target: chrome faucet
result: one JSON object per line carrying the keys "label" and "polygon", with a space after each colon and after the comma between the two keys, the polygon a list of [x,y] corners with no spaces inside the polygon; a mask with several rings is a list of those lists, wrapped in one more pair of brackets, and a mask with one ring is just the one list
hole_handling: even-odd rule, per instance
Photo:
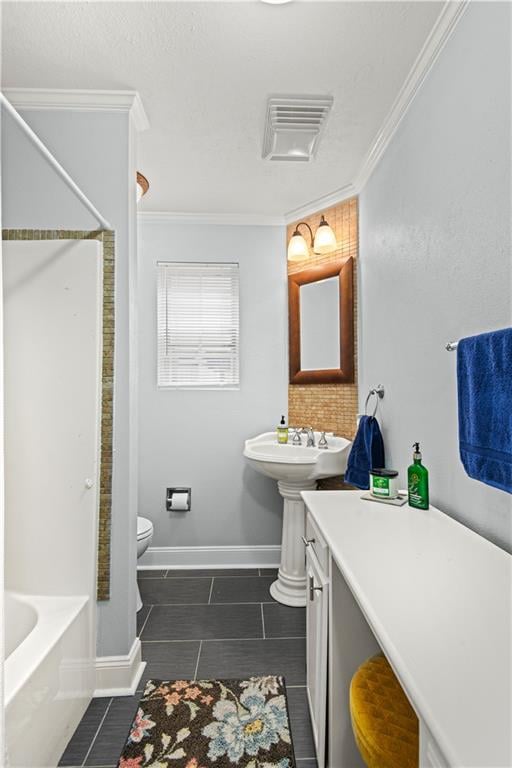
{"label": "chrome faucet", "polygon": [[314,432],[312,427],[307,428],[307,441],[306,446],[309,447],[315,447],[315,439]]}

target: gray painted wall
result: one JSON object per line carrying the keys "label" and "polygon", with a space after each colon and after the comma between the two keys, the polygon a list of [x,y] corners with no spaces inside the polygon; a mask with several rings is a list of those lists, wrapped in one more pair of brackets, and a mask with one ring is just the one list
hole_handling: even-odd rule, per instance
{"label": "gray painted wall", "polygon": [[[285,238],[284,227],[215,225],[191,221],[145,222],[139,222],[138,273],[139,375],[139,513],[153,521],[155,530],[153,546],[263,545],[280,543],[282,506],[275,482],[257,474],[245,464],[242,454],[243,443],[246,438],[274,428],[281,414],[287,412],[287,368],[286,345],[287,323]],[[156,295],[157,261],[187,261],[240,262],[240,389],[236,391],[197,391],[158,389],[156,385]],[[172,485],[192,487],[192,510],[185,513],[165,512],[165,488]]]}
{"label": "gray painted wall", "polygon": [[[129,316],[129,297],[130,261],[135,259],[135,190],[134,137],[128,114],[117,112],[80,112],[68,110],[32,110],[21,113],[27,121],[81,188],[113,226],[116,234],[116,324],[115,347],[114,448],[112,526],[112,561],[111,601],[98,604],[98,655],[122,655],[128,653],[135,637],[136,497],[136,472],[129,472],[130,460],[135,461],[133,436],[130,432],[130,379]],[[10,119],[6,116],[2,122],[2,176],[3,226],[8,228],[93,229],[98,225]]]}
{"label": "gray painted wall", "polygon": [[431,501],[440,508],[502,546],[512,548],[512,503],[509,495],[466,477],[458,456],[456,388],[456,354],[444,351],[445,342],[511,324],[510,161],[510,5],[506,3],[471,3],[413,103],[385,155],[360,197],[360,399],[363,403],[369,387],[382,382],[387,388],[381,412],[389,466],[400,469],[402,485],[405,481],[404,469],[411,463],[412,441],[421,441],[425,465],[430,469]]}

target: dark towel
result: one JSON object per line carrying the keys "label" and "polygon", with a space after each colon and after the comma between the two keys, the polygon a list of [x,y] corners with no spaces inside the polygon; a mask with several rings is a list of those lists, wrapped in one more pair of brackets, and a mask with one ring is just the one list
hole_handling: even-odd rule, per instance
{"label": "dark towel", "polygon": [[358,428],[347,463],[347,469],[344,476],[345,482],[361,489],[369,489],[369,470],[375,468],[385,468],[385,462],[384,446],[381,432],[376,418],[366,415],[361,417]]}
{"label": "dark towel", "polygon": [[512,327],[497,331],[466,338],[459,341],[457,349],[457,371],[460,457],[467,474],[475,479],[505,491],[512,493]]}

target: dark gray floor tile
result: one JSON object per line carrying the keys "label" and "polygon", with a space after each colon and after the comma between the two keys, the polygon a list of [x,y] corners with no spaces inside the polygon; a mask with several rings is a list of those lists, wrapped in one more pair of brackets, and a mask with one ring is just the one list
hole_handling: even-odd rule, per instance
{"label": "dark gray floor tile", "polygon": [[110,700],[109,698],[96,698],[91,701],[81,721],[67,746],[65,751],[59,763],[59,766],[81,766],[106,710]]}
{"label": "dark gray floor tile", "polygon": [[317,763],[316,759],[302,759],[296,758],[297,762],[297,768],[317,768]]}
{"label": "dark gray floor tile", "polygon": [[142,640],[188,640],[262,637],[261,607],[257,605],[207,605],[169,606],[155,605],[152,610],[142,634]]}
{"label": "dark gray floor tile", "polygon": [[146,579],[165,578],[167,571],[167,569],[159,570],[148,569],[142,570],[137,569],[137,580]]}
{"label": "dark gray floor tile", "polygon": [[306,609],[298,607],[291,607],[280,604],[276,603],[263,605],[265,637],[271,638],[288,637],[306,637]]}
{"label": "dark gray floor tile", "polygon": [[240,577],[235,579],[219,578],[214,578],[213,588],[211,596],[211,603],[254,603],[269,602],[273,600],[270,594],[269,589],[273,581],[272,577],[249,578],[251,577]]}
{"label": "dark gray floor tile", "polygon": [[139,694],[134,696],[114,698],[87,759],[85,765],[90,766],[101,766],[116,765],[123,748],[136,712],[139,699]]}
{"label": "dark gray floor tile", "polygon": [[[296,758],[310,758],[315,759],[315,751],[312,732],[306,693],[306,687],[300,688],[287,688],[287,694],[293,744]],[[301,763],[302,768],[304,768],[303,764]]]}
{"label": "dark gray floor tile", "polygon": [[149,612],[151,608],[151,604],[143,604],[142,608],[137,612],[137,635],[139,636],[145,621]]}
{"label": "dark gray floor tile", "polygon": [[275,578],[277,578],[278,573],[278,569],[276,568],[259,568],[260,576],[271,576]]}
{"label": "dark gray floor tile", "polygon": [[242,678],[261,675],[284,675],[287,685],[304,685],[306,678],[306,644],[304,639],[280,640],[270,640],[232,640],[220,642],[203,642],[198,669],[198,677],[203,679]]}
{"label": "dark gray floor tile", "polygon": [[243,576],[258,577],[259,573],[258,569],[169,569],[167,573],[167,578],[202,577],[213,577],[217,576],[226,578]]}
{"label": "dark gray floor tile", "polygon": [[139,581],[139,587],[143,603],[148,603],[153,605],[160,604],[178,604],[207,603],[209,598],[211,586],[211,578],[203,578],[191,579],[193,578],[179,579],[160,579],[156,580],[150,579]]}
{"label": "dark gray floor tile", "polygon": [[178,642],[172,643],[166,642],[142,643],[142,659],[147,662],[142,678],[138,685],[138,690],[143,690],[148,679],[168,680],[179,679],[193,679],[195,672],[200,643],[201,642]]}

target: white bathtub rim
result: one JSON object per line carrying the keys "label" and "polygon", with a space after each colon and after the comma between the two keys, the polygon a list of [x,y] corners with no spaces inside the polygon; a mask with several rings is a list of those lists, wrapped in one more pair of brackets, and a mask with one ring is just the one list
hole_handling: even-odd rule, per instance
{"label": "white bathtub rim", "polygon": [[9,590],[10,595],[21,602],[29,604],[36,610],[37,620],[33,629],[5,661],[4,668],[4,704],[7,708],[15,697],[49,654],[55,647],[64,634],[89,601],[89,596],[51,596],[27,595]]}
{"label": "white bathtub rim", "polygon": [[[4,650],[6,660],[36,627],[38,618],[37,611],[32,603],[28,600],[22,600],[12,591],[6,590],[4,593],[4,606],[6,621],[5,625]],[[20,609],[28,611],[20,616],[16,613]],[[27,626],[22,626],[24,618],[27,622]],[[14,610],[11,614],[11,605],[14,605]],[[11,638],[11,631],[13,635]]]}

